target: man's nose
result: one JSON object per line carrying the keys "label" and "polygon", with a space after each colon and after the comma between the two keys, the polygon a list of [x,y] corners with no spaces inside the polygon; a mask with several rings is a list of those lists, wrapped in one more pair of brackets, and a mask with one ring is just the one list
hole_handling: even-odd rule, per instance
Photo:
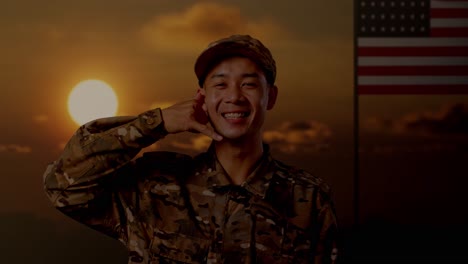
{"label": "man's nose", "polygon": [[235,103],[243,100],[243,96],[241,88],[237,85],[229,85],[227,89],[226,90],[226,96],[225,98],[226,102],[233,103]]}

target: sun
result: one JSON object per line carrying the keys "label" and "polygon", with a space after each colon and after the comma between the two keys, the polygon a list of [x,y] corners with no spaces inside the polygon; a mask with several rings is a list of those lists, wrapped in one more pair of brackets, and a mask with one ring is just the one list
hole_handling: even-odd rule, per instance
{"label": "sun", "polygon": [[114,116],[116,115],[118,106],[118,100],[115,92],[109,84],[99,80],[86,80],[77,84],[72,90],[68,98],[68,110],[71,117],[78,125],[81,125],[98,118]]}

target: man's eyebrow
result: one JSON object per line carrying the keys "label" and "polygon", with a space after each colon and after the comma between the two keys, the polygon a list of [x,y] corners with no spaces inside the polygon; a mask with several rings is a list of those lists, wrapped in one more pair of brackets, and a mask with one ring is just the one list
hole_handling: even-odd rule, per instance
{"label": "man's eyebrow", "polygon": [[225,76],[225,74],[221,73],[217,73],[219,74],[215,74],[210,77],[210,79],[219,78],[224,78]]}
{"label": "man's eyebrow", "polygon": [[[259,78],[259,74],[255,72],[253,73],[246,73],[242,74],[242,77],[245,78],[251,77],[255,78]],[[226,74],[222,73],[218,73],[216,74],[212,74],[214,75],[210,76],[210,79],[218,78],[222,78],[226,77]]]}
{"label": "man's eyebrow", "polygon": [[253,73],[245,73],[241,76],[245,78],[247,77],[250,77],[259,78],[259,74],[255,72]]}

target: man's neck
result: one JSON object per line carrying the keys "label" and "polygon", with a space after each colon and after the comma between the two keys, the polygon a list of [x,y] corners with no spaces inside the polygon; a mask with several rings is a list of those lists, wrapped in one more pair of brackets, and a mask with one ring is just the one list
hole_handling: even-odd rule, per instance
{"label": "man's neck", "polygon": [[224,140],[220,142],[215,142],[215,147],[217,158],[234,184],[241,185],[252,172],[263,154],[263,146],[261,138],[257,139],[251,140],[236,141]]}

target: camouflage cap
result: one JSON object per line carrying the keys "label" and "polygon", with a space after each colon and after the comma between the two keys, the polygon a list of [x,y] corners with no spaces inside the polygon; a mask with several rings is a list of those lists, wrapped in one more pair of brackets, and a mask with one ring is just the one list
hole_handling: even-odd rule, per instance
{"label": "camouflage cap", "polygon": [[202,52],[196,61],[195,66],[195,71],[200,87],[203,87],[206,76],[211,69],[224,59],[235,56],[247,57],[255,62],[264,72],[266,79],[269,84],[274,84],[276,77],[276,64],[269,49],[264,46],[258,39],[253,38],[249,35],[232,35],[232,36],[215,41],[209,44],[207,48]]}

